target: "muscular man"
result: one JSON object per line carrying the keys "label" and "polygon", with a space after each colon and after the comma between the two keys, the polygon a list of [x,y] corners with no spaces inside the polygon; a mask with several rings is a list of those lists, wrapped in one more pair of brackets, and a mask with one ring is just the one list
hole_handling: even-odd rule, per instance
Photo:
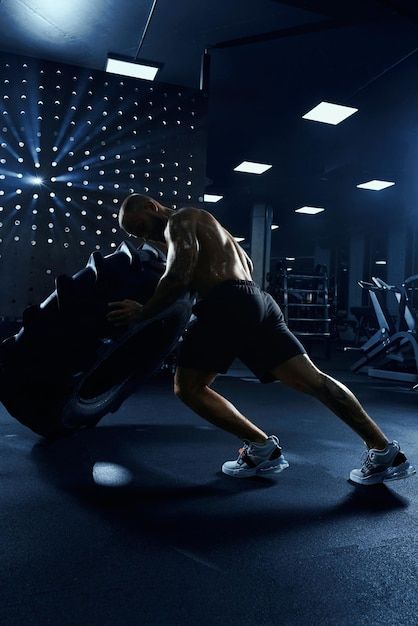
{"label": "muscular man", "polygon": [[352,470],[349,479],[360,484],[369,485],[410,476],[415,472],[396,441],[390,442],[377,425],[367,414],[353,394],[342,384],[321,371],[313,364],[302,345],[286,326],[280,308],[270,295],[260,289],[252,280],[252,262],[228,231],[208,212],[194,208],[186,208],[175,211],[146,196],[132,194],[123,201],[119,214],[119,225],[132,236],[168,245],[167,267],[152,298],[143,306],[130,300],[110,304],[109,321],[122,325],[152,317],[176,300],[188,288],[199,297],[194,309],[196,318],[181,344],[175,378],[175,394],[194,411],[208,421],[235,435],[244,441],[237,460],[224,462],[221,470],[230,476],[242,477],[279,472],[288,467],[277,437],[266,433],[238,411],[231,403],[210,387],[218,372],[225,373],[236,356],[264,383],[280,380],[283,384],[313,396],[324,404],[358,434],[367,445],[368,451],[361,468]]}

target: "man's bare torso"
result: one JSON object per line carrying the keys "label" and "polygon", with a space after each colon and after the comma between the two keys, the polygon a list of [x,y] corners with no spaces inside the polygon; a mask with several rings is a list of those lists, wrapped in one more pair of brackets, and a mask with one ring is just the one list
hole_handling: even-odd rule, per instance
{"label": "man's bare torso", "polygon": [[[251,280],[252,264],[250,259],[228,231],[208,212],[198,209],[182,209],[175,214],[177,220],[181,216],[186,225],[187,233],[191,235],[186,246],[195,245],[197,257],[190,282],[191,289],[203,297],[215,286],[224,281],[233,279],[238,280]],[[181,243],[172,240],[170,233],[170,221],[174,218],[170,218],[165,234],[170,258],[170,246],[176,245],[179,251],[175,254],[181,254]]]}

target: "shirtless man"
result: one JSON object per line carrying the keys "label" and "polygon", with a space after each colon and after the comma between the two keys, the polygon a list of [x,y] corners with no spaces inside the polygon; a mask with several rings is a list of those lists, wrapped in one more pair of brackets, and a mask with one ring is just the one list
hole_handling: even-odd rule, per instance
{"label": "shirtless man", "polygon": [[221,470],[230,476],[242,477],[279,472],[288,467],[277,437],[267,434],[244,416],[227,400],[212,389],[211,385],[219,372],[226,373],[235,357],[240,358],[263,383],[278,381],[317,398],[358,434],[367,445],[368,451],[361,468],[352,470],[349,478],[355,483],[369,485],[410,476],[415,472],[396,441],[390,442],[377,425],[367,414],[353,394],[342,384],[321,371],[312,363],[302,345],[286,326],[280,308],[270,295],[260,289],[252,280],[252,262],[235,240],[209,212],[194,208],[186,208],[175,211],[146,196],[132,194],[123,201],[119,214],[119,225],[130,235],[168,246],[167,266],[152,298],[143,306],[132,300],[110,303],[109,321],[119,325],[128,324],[152,317],[174,302],[185,289],[191,290],[199,299],[193,310],[197,319],[186,333],[180,348],[174,386],[175,394],[194,411],[208,421],[235,435],[244,441],[237,460],[224,462]]}

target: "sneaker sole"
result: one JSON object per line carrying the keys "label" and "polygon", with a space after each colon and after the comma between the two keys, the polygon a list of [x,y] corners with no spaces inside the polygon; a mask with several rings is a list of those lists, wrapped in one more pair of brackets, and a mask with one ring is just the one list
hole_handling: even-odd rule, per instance
{"label": "sneaker sole", "polygon": [[384,479],[384,482],[389,482],[410,477],[416,474],[416,469],[411,466],[405,470],[397,475],[396,473],[392,476],[388,478]]}
{"label": "sneaker sole", "polygon": [[392,468],[393,470],[397,469],[397,471],[393,471],[392,474],[387,474],[386,471],[378,474],[373,475],[365,479],[356,476],[350,473],[350,481],[356,484],[366,485],[370,485],[381,484],[386,482],[390,482],[395,480],[399,480],[408,478],[416,474],[416,469],[408,463],[400,465],[398,468]]}
{"label": "sneaker sole", "polygon": [[287,461],[283,461],[278,465],[273,465],[263,466],[263,464],[253,468],[233,470],[226,468],[222,467],[222,472],[227,475],[237,478],[245,478],[254,476],[260,474],[274,473],[276,474],[281,472],[285,469],[289,467],[289,463]]}

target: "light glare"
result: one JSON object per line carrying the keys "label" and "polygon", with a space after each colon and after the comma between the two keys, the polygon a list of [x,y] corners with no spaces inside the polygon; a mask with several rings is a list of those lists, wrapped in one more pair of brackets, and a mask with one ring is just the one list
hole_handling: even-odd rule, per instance
{"label": "light glare", "polygon": [[43,179],[41,177],[33,176],[34,177],[30,177],[29,181],[33,184],[36,185],[40,185],[43,183]]}

